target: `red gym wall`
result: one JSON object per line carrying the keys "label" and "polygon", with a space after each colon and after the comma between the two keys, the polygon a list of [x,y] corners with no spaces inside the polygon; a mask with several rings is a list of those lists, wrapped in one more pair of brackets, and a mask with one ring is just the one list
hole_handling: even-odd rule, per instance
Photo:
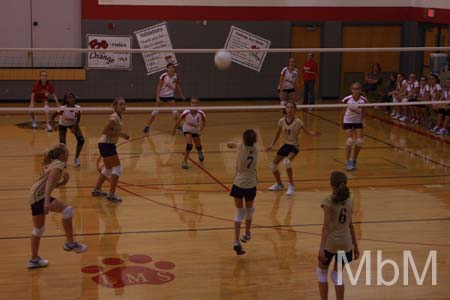
{"label": "red gym wall", "polygon": [[[383,7],[379,6],[369,7],[358,6],[359,1],[355,2],[355,6],[338,7],[316,6],[277,7],[251,6],[228,7],[224,6],[188,6],[128,5],[99,5],[99,0],[83,0],[82,19],[99,20],[105,19],[116,20],[231,20],[278,20],[301,21],[406,21],[413,21],[446,24],[450,23],[450,5],[444,5],[445,8],[434,8],[434,17],[428,17],[428,7]],[[123,4],[128,1],[119,1]]]}

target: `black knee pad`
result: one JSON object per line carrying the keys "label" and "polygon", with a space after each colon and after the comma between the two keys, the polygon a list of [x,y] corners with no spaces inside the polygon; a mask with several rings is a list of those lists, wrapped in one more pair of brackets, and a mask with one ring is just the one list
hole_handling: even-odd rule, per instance
{"label": "black knee pad", "polygon": [[77,138],[77,142],[80,146],[84,145],[85,142],[84,137],[80,136],[82,137],[77,137],[76,140]]}
{"label": "black knee pad", "polygon": [[202,146],[199,146],[197,147],[196,148],[197,151],[202,151]]}
{"label": "black knee pad", "polygon": [[187,143],[186,148],[187,151],[191,151],[193,148],[193,144],[188,144]]}

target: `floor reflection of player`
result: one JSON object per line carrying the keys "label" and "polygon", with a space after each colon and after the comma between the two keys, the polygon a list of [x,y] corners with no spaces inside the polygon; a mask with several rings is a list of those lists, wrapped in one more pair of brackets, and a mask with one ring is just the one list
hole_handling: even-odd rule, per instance
{"label": "floor reflection of player", "polygon": [[[183,196],[181,207],[179,207],[174,198],[172,201],[174,208],[174,210],[178,215],[182,223],[186,224],[189,231],[188,232],[189,237],[194,238],[197,234],[197,224],[201,222],[203,215],[204,210],[203,205],[199,198],[199,192],[193,191],[186,191]],[[179,210],[178,208],[182,208],[184,210]]]}
{"label": "floor reflection of player", "polygon": [[297,239],[297,233],[294,228],[290,226],[292,221],[292,216],[294,201],[289,200],[285,217],[284,218],[283,223],[279,221],[278,216],[282,194],[278,194],[274,202],[270,215],[272,224],[279,239],[278,241],[272,238],[273,233],[266,235],[272,244],[274,252],[275,258],[278,262],[280,269],[290,271],[286,273],[284,271],[285,279],[288,280],[292,271],[291,267],[295,266],[295,262],[297,261],[297,249],[296,245]]}
{"label": "floor reflection of player", "polygon": [[264,293],[264,283],[259,280],[258,273],[265,273],[269,271],[264,269],[266,267],[263,263],[259,264],[259,260],[250,261],[238,259],[239,260],[228,261],[228,260],[221,263],[220,271],[221,273],[219,299],[224,300],[231,300],[235,299],[239,300],[246,299],[268,299]]}

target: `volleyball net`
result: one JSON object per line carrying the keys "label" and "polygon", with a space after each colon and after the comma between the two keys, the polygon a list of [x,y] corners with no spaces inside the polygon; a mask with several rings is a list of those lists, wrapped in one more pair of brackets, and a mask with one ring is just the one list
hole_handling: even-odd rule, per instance
{"label": "volleyball net", "polygon": [[[156,97],[158,81],[169,63],[174,63],[183,94],[177,94],[177,110],[184,108],[190,104],[178,101],[182,96],[213,100],[274,100],[266,103],[213,103],[203,104],[198,108],[208,111],[259,111],[280,109],[279,99],[296,103],[299,109],[337,109],[347,106],[373,107],[385,109],[392,107],[429,107],[430,111],[449,108],[450,72],[448,68],[450,47],[328,48],[285,48],[195,49],[118,49],[108,48],[107,42],[97,41],[96,45],[87,49],[6,48],[0,49],[0,101],[26,101],[30,99],[33,84],[39,80],[41,71],[45,71],[60,100],[68,90],[75,94],[80,104],[84,101],[101,102],[120,96],[142,104],[129,107],[128,112],[173,111],[172,107],[155,108],[153,101]],[[32,112],[55,111],[56,106],[28,108],[21,105],[0,105],[0,113],[27,114]],[[337,100],[351,94],[351,85],[359,81],[363,94],[369,101],[365,104],[344,104]],[[232,62],[229,68],[219,70],[214,61],[214,55],[219,51],[225,51],[231,55]],[[97,106],[81,107],[82,111],[97,112],[111,112],[110,105],[102,104]],[[308,54],[313,54],[312,60],[317,66],[314,76],[305,76]],[[280,93],[280,77],[285,67],[289,67],[289,58],[295,58],[295,71],[291,70],[284,76]],[[398,88],[398,83],[408,86],[394,93]],[[313,81],[315,86],[307,86],[307,81]]]}

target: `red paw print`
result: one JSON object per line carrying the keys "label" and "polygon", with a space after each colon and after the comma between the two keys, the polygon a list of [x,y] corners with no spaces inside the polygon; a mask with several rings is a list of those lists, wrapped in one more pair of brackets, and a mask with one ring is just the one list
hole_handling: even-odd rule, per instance
{"label": "red paw print", "polygon": [[175,264],[167,261],[159,261],[154,263],[154,266],[158,269],[152,269],[141,264],[149,264],[153,259],[148,255],[129,255],[128,260],[133,263],[143,265],[124,265],[125,261],[120,258],[103,258],[102,263],[107,266],[117,266],[105,272],[103,267],[94,265],[83,267],[81,271],[87,274],[98,274],[92,277],[92,279],[96,283],[105,287],[114,288],[121,288],[127,286],[141,284],[155,284],[157,285],[167,283],[175,279],[175,275],[172,273],[167,271],[175,268]]}

